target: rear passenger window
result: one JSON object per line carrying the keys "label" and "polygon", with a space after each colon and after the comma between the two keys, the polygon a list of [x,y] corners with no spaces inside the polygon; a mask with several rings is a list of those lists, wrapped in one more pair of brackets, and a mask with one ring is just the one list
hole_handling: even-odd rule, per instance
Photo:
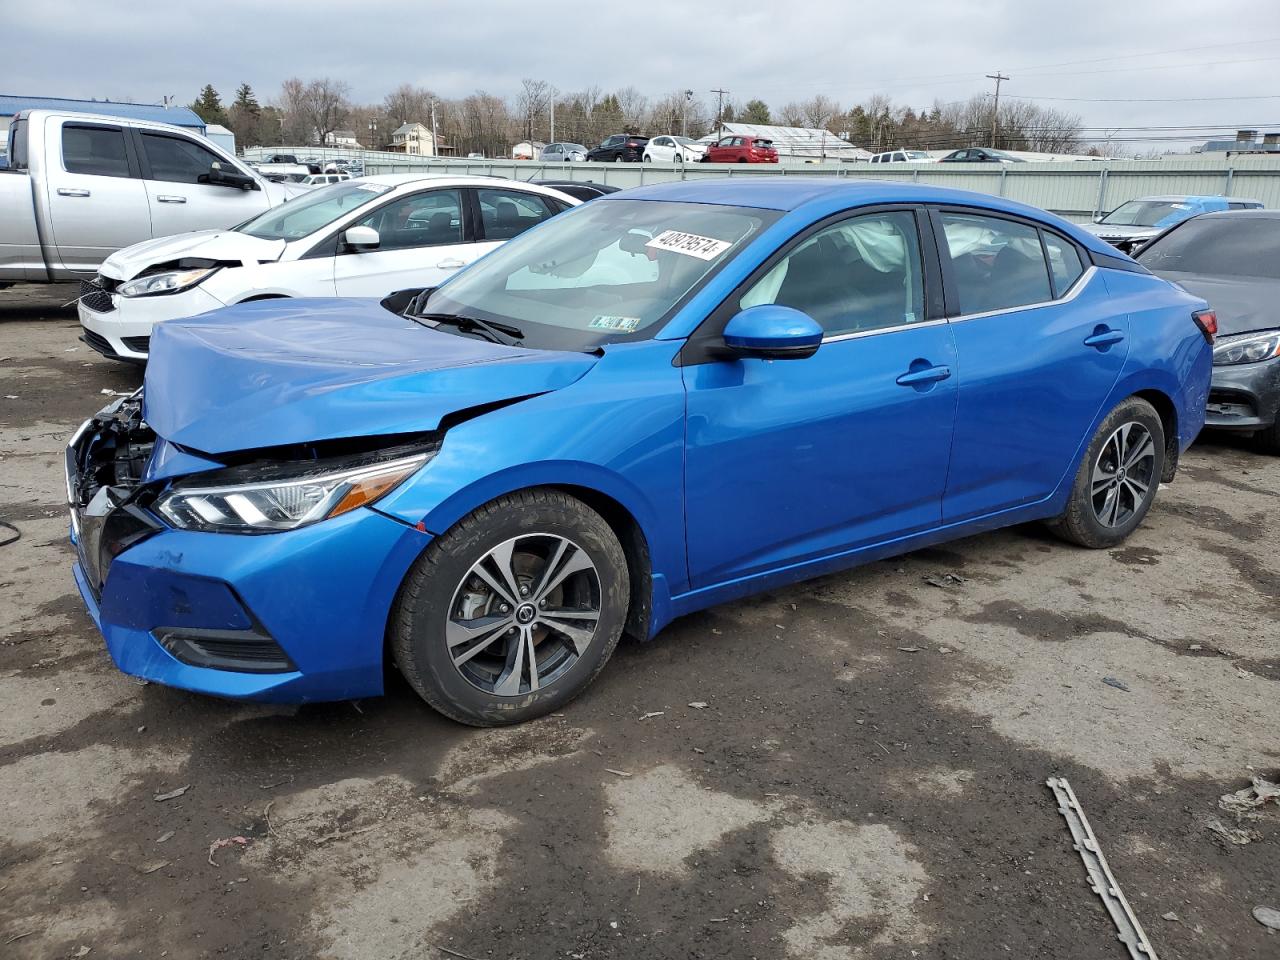
{"label": "rear passenger window", "polygon": [[63,163],[67,172],[99,176],[130,177],[123,129],[116,128],[64,125],[62,132]]}
{"label": "rear passenger window", "polygon": [[485,240],[508,240],[560,212],[545,199],[538,195],[516,191],[480,189],[477,193],[480,206]]}
{"label": "rear passenger window", "polygon": [[914,214],[898,211],[854,217],[823,229],[798,244],[740,298],[739,309],[765,304],[781,304],[803,311],[820,324],[828,337],[908,324],[925,319],[920,254]]}
{"label": "rear passenger window", "polygon": [[1054,297],[1062,297],[1083,273],[1084,268],[1077,250],[1074,245],[1054,233],[1044,232],[1043,237],[1053,283]]}
{"label": "rear passenger window", "polygon": [[1004,219],[966,214],[943,213],[941,217],[952,267],[951,273],[960,312],[964,314],[983,313],[1053,300],[1048,273],[1038,231],[1033,227]]}

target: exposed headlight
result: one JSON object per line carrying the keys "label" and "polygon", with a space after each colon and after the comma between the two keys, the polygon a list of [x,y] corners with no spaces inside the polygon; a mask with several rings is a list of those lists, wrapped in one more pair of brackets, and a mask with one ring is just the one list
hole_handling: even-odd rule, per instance
{"label": "exposed headlight", "polygon": [[176,293],[196,286],[216,271],[218,267],[210,267],[175,271],[153,274],[130,281],[118,287],[116,292],[126,297],[138,297]]}
{"label": "exposed headlight", "polygon": [[1219,338],[1213,352],[1213,365],[1218,366],[1232,365],[1262,361],[1280,355],[1280,330],[1245,334]]}
{"label": "exposed headlight", "polygon": [[395,459],[325,471],[321,465],[306,473],[300,468],[295,475],[254,482],[201,485],[199,478],[172,488],[157,500],[156,510],[179,529],[233,533],[267,533],[293,529],[331,518],[372,503],[388,493],[415,472],[434,455],[434,449]]}

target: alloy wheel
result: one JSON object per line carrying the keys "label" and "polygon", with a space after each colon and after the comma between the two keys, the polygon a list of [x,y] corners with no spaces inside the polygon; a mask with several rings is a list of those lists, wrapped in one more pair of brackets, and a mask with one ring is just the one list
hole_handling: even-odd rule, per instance
{"label": "alloy wheel", "polygon": [[445,635],[451,661],[465,680],[480,691],[498,696],[516,696],[531,693],[563,676],[582,657],[594,639],[601,615],[601,587],[597,567],[583,548],[560,535],[536,533],[511,538],[488,551],[470,569],[455,590],[447,616]]}
{"label": "alloy wheel", "polygon": [[1095,517],[1104,527],[1113,528],[1125,525],[1140,508],[1148,496],[1155,481],[1156,446],[1149,430],[1139,422],[1127,422],[1116,429],[1102,446],[1094,465],[1091,478],[1091,498]]}

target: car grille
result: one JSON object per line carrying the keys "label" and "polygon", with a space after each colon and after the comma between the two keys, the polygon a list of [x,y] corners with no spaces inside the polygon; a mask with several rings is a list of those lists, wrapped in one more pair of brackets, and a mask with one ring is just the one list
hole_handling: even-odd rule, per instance
{"label": "car grille", "polygon": [[102,286],[100,282],[96,280],[82,280],[80,286],[80,293],[79,300],[89,309],[99,313],[112,312],[115,308],[110,295]]}

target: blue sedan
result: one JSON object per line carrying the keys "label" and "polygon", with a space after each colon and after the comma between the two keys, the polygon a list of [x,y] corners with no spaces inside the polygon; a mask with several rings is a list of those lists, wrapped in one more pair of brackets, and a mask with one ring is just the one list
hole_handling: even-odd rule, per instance
{"label": "blue sedan", "polygon": [[563,707],[602,670],[623,633],[648,639],[676,617],[731,599],[980,531],[1038,519],[1082,547],[1110,548],[1135,530],[1204,422],[1215,318],[1203,303],[1082,230],[1043,211],[1002,199],[905,183],[770,179],[672,183],[605,197],[546,221],[433,290],[374,300],[257,301],[157,328],[143,389],[84,423],[67,448],[67,474],[78,587],[120,670],[152,681],[224,697],[295,702],[379,695],[389,660],[433,707],[463,723],[514,723]]}

